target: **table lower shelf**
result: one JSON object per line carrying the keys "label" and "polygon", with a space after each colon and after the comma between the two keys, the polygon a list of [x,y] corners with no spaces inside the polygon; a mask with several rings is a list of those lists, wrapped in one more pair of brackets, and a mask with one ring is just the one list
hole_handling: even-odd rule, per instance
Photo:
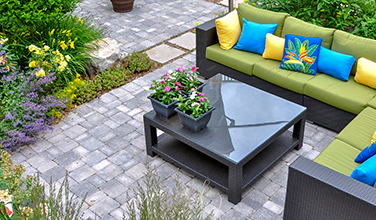
{"label": "table lower shelf", "polygon": [[[152,151],[159,155],[166,160],[204,180],[209,180],[211,185],[215,186],[228,193],[228,184],[229,168],[226,164],[221,163],[199,151],[178,140],[167,134],[164,134],[158,137],[158,143],[152,147]],[[267,147],[265,149],[245,163],[243,167],[243,179],[240,190],[242,191],[247,187],[259,176],[277,161],[292,148],[296,147],[299,143],[298,139],[292,137],[292,132],[286,131]]]}

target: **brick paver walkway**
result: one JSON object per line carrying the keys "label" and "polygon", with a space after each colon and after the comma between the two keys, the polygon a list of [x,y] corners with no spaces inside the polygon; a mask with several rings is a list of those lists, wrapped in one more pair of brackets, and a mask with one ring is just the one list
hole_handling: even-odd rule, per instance
{"label": "brick paver walkway", "polygon": [[[37,144],[23,147],[12,156],[14,163],[25,165],[28,174],[40,173],[42,183],[51,178],[59,184],[67,171],[72,192],[81,198],[88,193],[84,208],[85,212],[84,217],[95,217],[108,220],[121,219],[125,208],[126,192],[130,192],[136,185],[136,181],[142,179],[148,162],[156,166],[160,176],[166,178],[166,183],[172,182],[178,168],[158,157],[151,158],[146,155],[142,116],[152,109],[150,102],[146,97],[150,94],[148,88],[152,79],[159,79],[162,73],[183,65],[189,67],[195,65],[195,51],[147,75],[119,88],[113,90],[99,98],[86,103],[69,113],[67,117],[55,126],[54,131],[42,134]],[[108,35],[119,41],[123,51],[130,52],[147,48],[188,30],[200,23],[215,17],[214,13],[226,9],[221,6],[201,0],[136,0],[134,10],[126,14],[113,13],[110,1],[105,0],[83,0],[77,12],[92,15],[102,24],[108,26]],[[235,206],[227,201],[227,195],[214,188],[205,194],[207,205],[204,212],[209,213],[214,210],[217,219],[282,219],[287,179],[288,166],[300,155],[313,159],[334,139],[335,133],[312,124],[306,123],[304,145],[301,150],[290,152],[271,168],[244,193],[242,201]],[[180,180],[189,188],[199,192],[203,182],[184,172],[180,172]],[[171,41],[179,45],[179,39]]]}

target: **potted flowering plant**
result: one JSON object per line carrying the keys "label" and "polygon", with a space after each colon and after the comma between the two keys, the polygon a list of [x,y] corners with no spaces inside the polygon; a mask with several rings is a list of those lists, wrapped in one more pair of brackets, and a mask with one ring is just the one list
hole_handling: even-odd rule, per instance
{"label": "potted flowering plant", "polygon": [[195,132],[197,132],[206,127],[211,117],[212,112],[216,109],[214,108],[216,107],[210,106],[208,98],[204,97],[204,93],[197,93],[197,90],[193,89],[191,94],[187,97],[180,96],[178,100],[177,106],[178,106],[175,110],[178,114],[183,126]]}
{"label": "potted flowering plant", "polygon": [[167,118],[171,116],[174,112],[175,105],[178,101],[180,93],[181,87],[182,86],[180,82],[176,81],[176,79],[171,77],[168,72],[165,72],[159,81],[154,80],[149,89],[155,91],[148,97],[151,101],[153,107],[157,114],[159,114]]}
{"label": "potted flowering plant", "polygon": [[196,89],[198,91],[202,91],[202,89],[205,85],[205,83],[201,82],[197,79],[197,75],[199,74],[198,69],[194,66],[190,68],[186,68],[182,66],[173,71],[171,71],[171,76],[175,78],[176,80],[177,81],[181,83],[182,87],[182,92],[187,95],[191,93],[192,89]]}

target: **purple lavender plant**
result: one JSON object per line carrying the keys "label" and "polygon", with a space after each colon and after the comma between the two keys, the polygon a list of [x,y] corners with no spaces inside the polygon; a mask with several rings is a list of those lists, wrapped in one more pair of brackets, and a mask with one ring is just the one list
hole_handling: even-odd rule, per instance
{"label": "purple lavender plant", "polygon": [[11,70],[9,71],[0,64],[0,76],[2,75],[0,83],[0,100],[3,100],[0,104],[0,145],[8,151],[13,151],[18,147],[26,144],[35,142],[38,133],[49,129],[53,129],[52,124],[53,118],[50,112],[53,109],[63,109],[66,107],[63,100],[61,100],[51,95],[47,95],[47,91],[51,90],[52,83],[55,78],[54,73],[47,73],[45,77],[38,77],[34,74],[39,70],[24,72],[25,71]]}

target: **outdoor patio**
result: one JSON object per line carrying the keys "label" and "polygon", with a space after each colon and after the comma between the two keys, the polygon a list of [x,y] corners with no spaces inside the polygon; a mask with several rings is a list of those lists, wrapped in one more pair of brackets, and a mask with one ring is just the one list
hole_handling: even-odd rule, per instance
{"label": "outdoor patio", "polygon": [[[190,175],[158,157],[150,157],[146,155],[143,119],[143,115],[153,109],[147,98],[151,81],[160,78],[161,74],[181,66],[191,67],[195,65],[195,35],[191,31],[197,24],[201,24],[216,17],[216,13],[228,10],[226,6],[202,0],[136,0],[133,12],[122,14],[113,12],[110,0],[82,0],[76,11],[79,14],[92,17],[107,28],[106,35],[117,40],[121,51],[129,53],[146,49],[152,59],[164,64],[163,67],[132,82],[103,95],[99,98],[86,103],[69,113],[67,117],[54,126],[54,130],[41,134],[38,143],[19,149],[12,157],[14,164],[23,164],[27,170],[25,175],[40,173],[41,181],[45,183],[51,179],[61,183],[68,171],[71,191],[81,198],[88,193],[83,209],[85,218],[90,217],[100,219],[122,219],[125,207],[126,193],[137,187],[137,181],[143,178],[147,163],[157,167],[158,174],[166,180],[166,185],[173,187],[175,175],[179,172],[180,180],[185,186],[198,192],[202,189],[203,181]],[[288,153],[251,186],[243,195],[242,201],[236,205],[227,202],[227,195],[215,188],[211,188],[205,195],[206,203],[205,213],[215,212],[215,219],[282,219],[287,180],[288,166],[300,155],[313,160],[334,138],[336,133],[308,122],[307,121],[304,136],[304,146],[298,151],[294,150]]]}

